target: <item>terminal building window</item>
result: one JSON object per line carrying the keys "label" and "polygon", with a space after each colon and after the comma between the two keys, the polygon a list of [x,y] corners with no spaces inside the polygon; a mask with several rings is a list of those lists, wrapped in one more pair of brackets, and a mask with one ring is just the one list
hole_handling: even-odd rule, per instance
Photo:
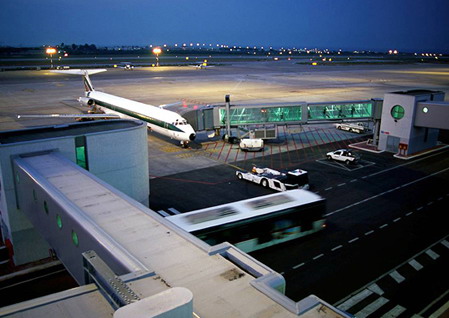
{"label": "terminal building window", "polygon": [[350,103],[328,104],[308,104],[308,119],[311,120],[338,119],[363,118],[372,117],[373,107],[371,102],[367,102],[363,103]]}
{"label": "terminal building window", "polygon": [[[247,124],[270,123],[276,123],[300,121],[301,119],[301,106],[285,106],[273,107],[252,106],[248,107],[231,108],[230,113],[230,121],[231,125],[243,125]],[[226,125],[226,109],[220,109],[220,121],[222,125]]]}
{"label": "terminal building window", "polygon": [[85,169],[88,170],[88,160],[87,156],[86,137],[84,136],[79,136],[75,138],[75,146],[76,160],[76,164]]}

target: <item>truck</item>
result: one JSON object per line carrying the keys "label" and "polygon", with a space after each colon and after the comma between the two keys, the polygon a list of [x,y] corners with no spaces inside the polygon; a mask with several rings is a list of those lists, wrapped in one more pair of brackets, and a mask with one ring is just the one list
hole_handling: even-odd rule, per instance
{"label": "truck", "polygon": [[251,171],[244,171],[240,170],[236,171],[236,175],[239,180],[246,180],[277,191],[284,191],[294,189],[309,189],[308,172],[304,170],[300,169],[278,171],[270,168],[261,168],[254,165]]}
{"label": "truck", "polygon": [[341,123],[335,124],[335,127],[340,130],[343,130],[351,132],[360,133],[364,133],[368,131],[369,130],[366,124],[359,122],[355,123]]}

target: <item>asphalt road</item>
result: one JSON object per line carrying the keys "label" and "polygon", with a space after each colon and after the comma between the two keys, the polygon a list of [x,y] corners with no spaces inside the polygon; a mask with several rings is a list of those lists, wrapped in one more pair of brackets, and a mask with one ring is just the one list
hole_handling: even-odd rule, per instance
{"label": "asphalt road", "polygon": [[[293,151],[248,161],[234,162],[241,167],[249,167],[251,163],[279,165],[289,159],[293,168],[298,167],[308,170],[312,190],[327,199],[327,229],[314,235],[251,253],[256,258],[285,276],[287,284],[287,295],[297,301],[311,294],[316,295],[332,304],[338,305],[365,288],[378,281],[382,291],[381,303],[387,299],[388,305],[384,305],[374,314],[385,314],[387,309],[399,311],[406,316],[412,313],[419,313],[446,292],[449,281],[448,265],[449,249],[438,242],[448,238],[449,231],[445,222],[445,209],[449,200],[449,149],[445,149],[420,157],[406,161],[393,158],[389,153],[377,154],[362,152],[362,167],[350,170],[322,161],[326,152],[341,146],[340,142],[302,149],[300,153]],[[249,182],[236,180],[234,164],[217,166],[151,180],[151,207],[155,210],[173,207],[183,212],[271,193],[271,191]],[[399,285],[389,273],[402,264],[406,264],[398,270],[405,279]],[[359,312],[369,305],[359,301],[354,308],[344,308],[350,312],[362,316]],[[439,257],[435,261],[425,253],[434,243]],[[424,270],[417,271],[407,264],[417,257]],[[363,301],[376,301],[374,294]]]}

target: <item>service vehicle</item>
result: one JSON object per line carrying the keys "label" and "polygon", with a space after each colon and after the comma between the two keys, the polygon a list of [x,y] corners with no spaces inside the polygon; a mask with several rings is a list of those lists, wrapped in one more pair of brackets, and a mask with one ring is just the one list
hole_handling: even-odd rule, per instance
{"label": "service vehicle", "polygon": [[328,160],[334,160],[343,162],[346,164],[356,163],[360,160],[360,156],[356,154],[349,149],[340,149],[335,151],[329,152],[326,155]]}
{"label": "service vehicle", "polygon": [[251,171],[248,172],[239,170],[236,173],[237,178],[241,180],[247,180],[263,186],[264,187],[279,191],[283,191],[295,189],[309,189],[308,176],[308,172],[304,170],[300,169],[280,171],[268,168],[261,168],[254,166]]}
{"label": "service vehicle", "polygon": [[310,191],[299,189],[244,200],[166,217],[165,219],[171,222],[178,227],[194,235],[212,246],[224,242],[228,242],[245,252],[249,252],[261,249],[311,234],[323,229],[326,227],[324,215],[326,211],[326,199]]}
{"label": "service vehicle", "polygon": [[364,133],[368,131],[369,130],[366,124],[359,122],[355,123],[341,123],[335,124],[335,127],[340,130],[343,130],[351,132],[360,133]]}
{"label": "service vehicle", "polygon": [[245,151],[260,151],[264,149],[264,143],[263,139],[255,138],[244,138],[246,139],[241,139],[239,145],[240,149],[244,150]]}

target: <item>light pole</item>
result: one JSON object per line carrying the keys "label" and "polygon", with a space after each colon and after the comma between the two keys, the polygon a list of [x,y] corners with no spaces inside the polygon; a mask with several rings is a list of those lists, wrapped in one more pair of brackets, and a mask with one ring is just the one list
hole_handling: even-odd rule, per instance
{"label": "light pole", "polygon": [[156,65],[158,68],[159,64],[159,54],[163,51],[158,47],[157,47],[153,49],[153,53],[156,54]]}
{"label": "light pole", "polygon": [[46,53],[50,55],[51,61],[51,70],[53,67],[52,55],[56,53],[57,52],[55,48],[49,47],[46,49]]}

